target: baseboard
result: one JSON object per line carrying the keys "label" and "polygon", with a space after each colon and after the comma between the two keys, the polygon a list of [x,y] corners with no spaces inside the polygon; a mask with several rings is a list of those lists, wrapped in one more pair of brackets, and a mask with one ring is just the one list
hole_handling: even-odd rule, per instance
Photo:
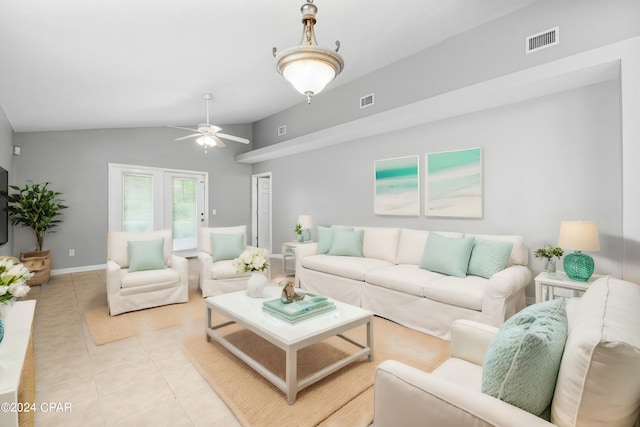
{"label": "baseboard", "polygon": [[101,264],[99,265],[93,265],[77,267],[58,269],[51,270],[51,276],[54,276],[66,274],[82,272],[106,269],[106,264]]}

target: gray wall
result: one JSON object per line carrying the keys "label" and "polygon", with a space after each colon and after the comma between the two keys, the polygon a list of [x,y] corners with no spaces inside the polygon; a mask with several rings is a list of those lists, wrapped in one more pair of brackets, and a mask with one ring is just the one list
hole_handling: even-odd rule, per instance
{"label": "gray wall", "polygon": [[[0,107],[0,166],[7,170],[9,173],[9,182],[12,183],[12,158],[13,134],[13,129],[6,116],[1,106]],[[13,237],[13,232],[12,227],[9,227],[9,241],[0,247],[0,255],[12,255]]]}
{"label": "gray wall", "polygon": [[[531,250],[546,244],[556,244],[561,219],[597,220],[601,241],[601,251],[594,255],[597,270],[620,277],[622,273],[622,189],[619,81],[610,81],[516,104],[419,126],[379,136],[256,164],[253,173],[272,171],[273,175],[273,249],[277,252],[281,242],[294,238],[293,230],[298,214],[311,214],[316,225],[342,224],[415,228],[420,229],[522,235]],[[376,159],[420,154],[421,178],[424,182],[424,153],[473,147],[483,147],[484,215],[482,219],[470,220],[417,217],[381,216],[373,215],[373,166]],[[535,275],[543,268],[543,263],[531,257],[530,263]],[[534,294],[532,284],[526,292],[530,297]]]}
{"label": "gray wall", "polygon": [[[640,35],[640,0],[542,0],[513,13],[446,40],[439,44],[373,72],[359,79],[331,89],[332,85],[340,84],[340,76],[322,93],[314,97],[309,106],[301,95],[300,104],[254,123],[253,128],[255,148],[261,148],[299,136],[438,95],[457,89],[592,49]],[[560,26],[560,44],[528,55],[524,52],[526,36]],[[359,98],[375,92],[375,105],[359,110]],[[287,125],[287,135],[277,137],[277,127]],[[349,59],[345,57],[346,67],[349,68]]]}
{"label": "gray wall", "polygon": [[[108,163],[118,163],[157,167],[204,171],[209,173],[209,226],[220,226],[244,224],[250,225],[250,184],[251,166],[235,163],[233,159],[235,155],[251,148],[242,144],[229,142],[225,148],[212,150],[205,154],[202,148],[191,142],[175,142],[174,138],[181,135],[179,131],[166,128],[136,128],[132,129],[90,130],[15,133],[13,144],[21,147],[22,154],[14,157],[14,182],[21,186],[27,179],[36,182],[50,181],[54,190],[63,192],[63,200],[70,206],[64,213],[64,220],[55,233],[46,236],[44,246],[52,251],[52,269],[58,269],[98,265],[106,263],[106,246],[108,194]],[[14,243],[14,254],[35,248],[35,237],[30,229],[16,228]],[[250,125],[224,125],[226,133],[252,138]],[[69,257],[67,251],[75,248],[75,257]],[[210,209],[217,209],[217,214],[212,217]]]}

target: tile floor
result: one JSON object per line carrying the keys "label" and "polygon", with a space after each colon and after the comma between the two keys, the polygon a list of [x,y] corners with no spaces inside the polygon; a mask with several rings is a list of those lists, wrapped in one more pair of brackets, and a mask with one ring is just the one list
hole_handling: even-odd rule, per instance
{"label": "tile floor", "polygon": [[[84,427],[97,426],[239,426],[238,422],[220,398],[215,394],[182,352],[181,341],[192,334],[203,333],[204,325],[199,321],[141,335],[101,346],[94,345],[83,314],[86,310],[106,305],[105,270],[98,270],[51,277],[47,284],[32,287],[26,299],[36,299],[34,338],[36,373],[36,407],[44,401],[71,405],[71,411],[36,412],[35,427],[74,426]],[[190,260],[190,288],[197,288],[197,260]],[[274,267],[281,261],[273,260]]]}

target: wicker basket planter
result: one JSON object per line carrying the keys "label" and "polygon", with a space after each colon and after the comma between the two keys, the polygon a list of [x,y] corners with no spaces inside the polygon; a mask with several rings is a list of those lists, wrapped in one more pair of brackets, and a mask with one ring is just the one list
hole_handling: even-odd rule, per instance
{"label": "wicker basket planter", "polygon": [[46,250],[47,251],[42,251],[22,252],[20,256],[20,260],[34,275],[31,279],[27,281],[27,285],[39,285],[48,282],[50,278],[51,266],[50,251]]}

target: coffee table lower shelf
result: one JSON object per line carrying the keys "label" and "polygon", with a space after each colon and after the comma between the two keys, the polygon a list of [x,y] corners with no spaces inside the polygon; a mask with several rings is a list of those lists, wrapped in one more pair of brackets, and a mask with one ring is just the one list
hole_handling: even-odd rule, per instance
{"label": "coffee table lower shelf", "polygon": [[[294,404],[298,392],[344,367],[359,358],[366,356],[369,363],[373,358],[373,314],[366,315],[318,332],[296,341],[288,342],[246,320],[219,306],[207,301],[206,308],[207,320],[206,337],[208,342],[212,339],[220,344],[283,392],[286,396],[288,405]],[[235,322],[285,351],[286,357],[285,380],[283,380],[237,347],[216,331],[219,329],[234,324]],[[342,359],[301,380],[297,380],[298,351],[313,344],[320,342],[335,335],[361,349],[355,353]],[[366,323],[367,344],[363,344],[343,333],[347,331]],[[211,326],[212,310],[231,320]],[[330,316],[331,312],[325,314]]]}

